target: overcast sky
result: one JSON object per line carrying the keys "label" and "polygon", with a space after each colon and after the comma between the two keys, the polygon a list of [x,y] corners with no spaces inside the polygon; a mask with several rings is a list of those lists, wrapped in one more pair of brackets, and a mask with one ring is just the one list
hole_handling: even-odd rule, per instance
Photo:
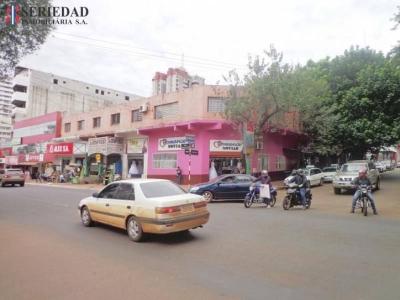
{"label": "overcast sky", "polygon": [[386,53],[400,40],[400,29],[396,31],[391,30],[394,24],[391,20],[399,4],[399,0],[301,0],[259,1],[193,0],[148,0],[144,1],[128,0],[101,1],[97,0],[78,0],[56,1],[52,3],[57,6],[85,6],[89,7],[88,25],[59,25],[38,52],[24,58],[21,64],[25,66],[115,89],[147,96],[151,95],[151,79],[155,71],[166,71],[168,67],[179,67],[183,58],[184,66],[190,74],[197,74],[206,78],[206,84],[216,84],[231,69],[245,70],[248,54],[258,54],[270,44],[274,44],[283,53],[286,61],[292,63],[304,63],[309,59],[317,60],[326,57],[340,54],[352,45],[367,46]]}

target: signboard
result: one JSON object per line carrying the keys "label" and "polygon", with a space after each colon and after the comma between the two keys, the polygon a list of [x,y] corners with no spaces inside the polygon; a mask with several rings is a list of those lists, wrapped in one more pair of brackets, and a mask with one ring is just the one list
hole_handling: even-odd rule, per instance
{"label": "signboard", "polygon": [[101,154],[97,153],[95,156],[96,161],[98,164],[101,160]]}
{"label": "signboard", "polygon": [[47,153],[59,155],[72,155],[73,153],[73,143],[60,143],[58,144],[47,144]]}
{"label": "signboard", "polygon": [[243,149],[243,141],[241,140],[210,140],[210,151],[218,152],[241,152]]}
{"label": "signboard", "polygon": [[191,155],[198,155],[199,153],[199,151],[195,149],[192,149],[191,151]]}
{"label": "signboard", "polygon": [[142,155],[145,144],[146,139],[144,138],[131,138],[127,140],[127,153],[140,154]]}
{"label": "signboard", "polygon": [[18,165],[18,156],[6,156],[5,159],[5,164],[10,165]]}
{"label": "signboard", "polygon": [[119,137],[100,137],[98,138],[90,138],[88,141],[87,151],[89,156],[90,155],[96,153],[100,153],[104,155],[115,154],[122,154],[124,153],[123,144],[123,138]]}
{"label": "signboard", "polygon": [[8,156],[12,154],[12,148],[10,147],[6,147],[8,148],[4,148],[0,149],[0,157],[3,157]]}
{"label": "signboard", "polygon": [[158,140],[158,150],[161,151],[182,150],[189,147],[190,145],[194,143],[194,140],[190,136],[189,139],[185,136],[186,137],[180,137],[162,138]]}
{"label": "signboard", "polygon": [[73,154],[78,155],[83,155],[87,153],[87,147],[86,143],[73,143]]}

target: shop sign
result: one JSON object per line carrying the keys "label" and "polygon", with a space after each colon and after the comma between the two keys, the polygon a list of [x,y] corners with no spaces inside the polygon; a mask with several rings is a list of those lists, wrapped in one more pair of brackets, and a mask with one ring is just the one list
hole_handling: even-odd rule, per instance
{"label": "shop sign", "polygon": [[172,137],[170,138],[162,138],[158,140],[158,150],[161,151],[178,150],[182,150],[186,148],[190,145],[194,143],[194,139],[190,137],[179,137]]}
{"label": "shop sign", "polygon": [[73,154],[75,155],[79,155],[79,154],[83,155],[86,154],[87,150],[86,152],[87,148],[86,143],[73,143]]}
{"label": "shop sign", "polygon": [[5,164],[10,165],[18,165],[18,156],[6,156],[5,159]]}
{"label": "shop sign", "polygon": [[131,138],[127,140],[127,153],[129,153],[142,154],[145,144],[146,139],[144,138]]}
{"label": "shop sign", "polygon": [[210,151],[215,152],[241,152],[243,149],[243,141],[241,140],[210,140]]}
{"label": "shop sign", "polygon": [[25,154],[24,159],[25,162],[43,162],[44,160],[44,154]]}
{"label": "shop sign", "polygon": [[73,143],[60,143],[58,144],[47,144],[47,153],[61,155],[72,155],[73,153]]}
{"label": "shop sign", "polygon": [[122,154],[124,153],[123,148],[123,138],[119,137],[100,137],[98,138],[90,138],[88,141],[88,147],[87,151],[89,156],[90,155],[96,153],[100,153],[104,155],[115,154]]}

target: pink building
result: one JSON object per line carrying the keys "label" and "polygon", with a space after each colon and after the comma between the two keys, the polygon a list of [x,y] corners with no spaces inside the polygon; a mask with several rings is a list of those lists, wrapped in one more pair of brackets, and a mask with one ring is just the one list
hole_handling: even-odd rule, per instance
{"label": "pink building", "polygon": [[[183,170],[183,183],[189,183],[189,159],[190,161],[190,184],[208,180],[210,166],[213,161],[219,173],[228,173],[245,164],[243,160],[243,141],[241,132],[222,116],[229,97],[229,88],[224,86],[193,86],[182,91],[157,95],[117,106],[105,108],[99,111],[77,114],[64,114],[61,141],[87,141],[91,164],[96,164],[95,154],[100,154],[102,161],[120,172],[126,178],[132,169],[139,169],[140,176],[175,179],[177,165]],[[265,168],[278,175],[296,165],[300,153],[297,148],[304,138],[299,132],[299,123],[297,114],[282,115],[279,127],[272,124],[267,128],[262,142],[252,155],[251,170],[258,171]],[[185,154],[185,145],[194,138],[194,155]],[[119,138],[111,141],[119,145],[99,147],[106,137]],[[139,168],[131,168],[133,163]]]}

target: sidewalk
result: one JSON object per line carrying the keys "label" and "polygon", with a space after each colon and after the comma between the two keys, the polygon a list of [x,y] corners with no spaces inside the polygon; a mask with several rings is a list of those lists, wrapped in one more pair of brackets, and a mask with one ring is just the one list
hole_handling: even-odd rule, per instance
{"label": "sidewalk", "polygon": [[[99,191],[105,186],[102,184],[82,184],[62,183],[58,183],[44,182],[40,183],[35,181],[26,181],[27,186],[28,185],[36,186],[53,187],[63,188],[76,189],[88,189],[92,190]],[[271,184],[278,189],[276,190],[282,190],[284,189],[282,181],[275,181]],[[190,186],[188,185],[181,185],[181,187],[187,191],[189,190]]]}

